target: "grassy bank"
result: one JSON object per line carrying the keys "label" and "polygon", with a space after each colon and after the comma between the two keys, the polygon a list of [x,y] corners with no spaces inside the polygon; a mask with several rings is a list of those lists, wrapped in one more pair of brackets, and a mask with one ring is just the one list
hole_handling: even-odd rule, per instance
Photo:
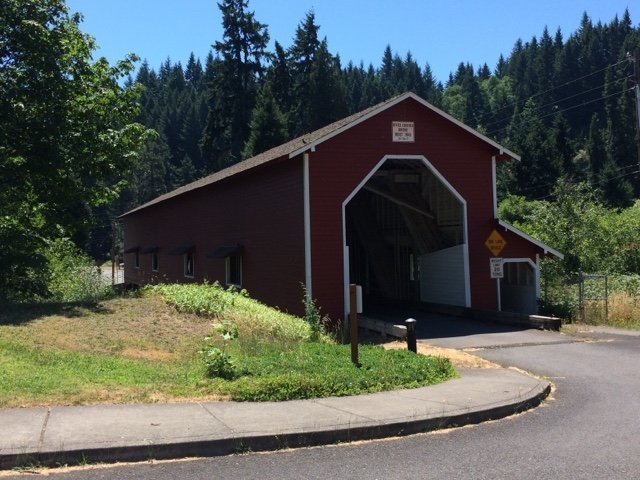
{"label": "grassy bank", "polygon": [[[94,306],[63,304],[13,306],[0,312],[0,407],[69,404],[175,401],[199,399],[274,400],[352,394],[426,385],[439,382],[456,375],[447,359],[414,355],[404,351],[386,351],[379,347],[361,346],[359,368],[351,365],[348,348],[331,342],[325,335],[314,335],[314,329],[303,320],[267,307],[238,293],[227,292],[210,286],[166,287],[162,290],[149,291],[137,297],[108,299]],[[210,376],[202,352],[217,348],[233,366],[233,374],[228,379]],[[225,339],[211,328],[214,321],[237,326],[237,338]]]}

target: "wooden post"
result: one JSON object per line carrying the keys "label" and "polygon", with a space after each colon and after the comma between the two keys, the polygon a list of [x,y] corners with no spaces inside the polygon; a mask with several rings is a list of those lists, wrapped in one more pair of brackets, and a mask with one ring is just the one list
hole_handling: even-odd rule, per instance
{"label": "wooden post", "polygon": [[358,335],[357,312],[356,285],[354,284],[349,284],[349,291],[350,304],[349,319],[350,337],[351,347],[351,360],[355,365],[359,365],[358,354]]}
{"label": "wooden post", "polygon": [[112,242],[111,249],[111,255],[112,269],[111,273],[112,285],[116,285],[116,271],[117,273],[116,266],[116,225],[114,220],[112,220],[112,230],[111,235],[112,233],[111,244]]}
{"label": "wooden post", "polygon": [[407,329],[407,344],[408,350],[417,353],[417,344],[415,327],[416,325],[416,319],[410,318],[404,321]]}

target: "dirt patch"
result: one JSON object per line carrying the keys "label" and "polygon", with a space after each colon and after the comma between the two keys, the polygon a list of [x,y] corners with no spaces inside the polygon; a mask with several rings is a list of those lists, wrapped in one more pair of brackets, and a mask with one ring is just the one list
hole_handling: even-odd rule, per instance
{"label": "dirt patch", "polygon": [[11,332],[0,329],[0,333],[9,334],[14,338],[21,337],[30,344],[48,348],[54,347],[66,351],[119,355],[135,359],[158,361],[168,360],[189,354],[197,349],[203,338],[210,332],[212,320],[189,314],[180,313],[165,303],[158,295],[139,298],[115,298],[104,301],[94,310],[79,308],[74,315],[66,315],[60,312],[52,312],[13,328]]}
{"label": "dirt patch", "polygon": [[140,349],[132,347],[127,347],[119,354],[123,357],[135,359],[147,360],[152,361],[166,361],[179,357],[174,353],[156,349]]}
{"label": "dirt patch", "polygon": [[[499,365],[464,351],[454,349],[437,347],[419,342],[417,346],[418,353],[426,355],[447,357],[455,367],[460,368],[503,368]],[[389,349],[407,349],[406,342],[395,341],[383,343],[382,347]]]}

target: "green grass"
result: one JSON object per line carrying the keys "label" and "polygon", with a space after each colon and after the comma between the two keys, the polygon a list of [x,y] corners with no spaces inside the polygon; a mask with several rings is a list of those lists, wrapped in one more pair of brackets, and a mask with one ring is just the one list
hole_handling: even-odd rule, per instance
{"label": "green grass", "polygon": [[350,362],[350,346],[327,343],[302,343],[287,351],[271,350],[255,356],[239,356],[238,369],[244,373],[240,378],[230,381],[220,381],[219,388],[236,400],[269,401],[351,395],[403,388],[413,388],[443,382],[456,374],[447,359],[416,355],[405,350],[385,350],[380,346],[363,345],[359,347],[359,367]]}
{"label": "green grass", "polygon": [[166,302],[175,307],[178,311],[237,322],[242,337],[254,337],[269,341],[302,341],[311,339],[312,331],[310,325],[302,319],[265,305],[248,297],[246,291],[238,291],[232,288],[227,290],[215,284],[164,284],[146,287],[146,291],[160,294]]}
{"label": "green grass", "polygon": [[124,401],[128,398],[142,400],[146,397],[139,392],[157,390],[170,385],[177,391],[190,376],[193,381],[198,374],[192,370],[195,365],[190,365],[166,364],[161,367],[150,361],[143,361],[104,355],[91,354],[44,348],[35,348],[22,344],[0,340],[0,369],[4,372],[0,380],[0,405],[4,403],[12,404],[12,397],[19,404],[24,403],[18,399],[28,399],[27,403],[51,401],[65,403],[70,399],[75,403],[98,401],[116,391],[120,392]]}
{"label": "green grass", "polygon": [[[237,292],[228,292],[215,285],[153,288],[139,296],[107,299],[98,305],[66,304],[53,305],[11,306],[0,312],[0,407],[64,404],[119,403],[188,400],[279,400],[353,394],[427,385],[443,381],[456,375],[449,360],[360,345],[360,367],[351,364],[349,347],[332,343],[326,335],[317,342],[311,342],[311,328],[304,320],[265,306]],[[234,363],[236,375],[233,379],[209,378],[200,350],[207,345],[222,349]],[[212,331],[211,323],[216,321],[232,322],[238,326],[238,339],[225,341]],[[172,295],[196,298],[200,309],[216,308],[215,317],[209,312],[196,311],[185,299],[177,310]],[[202,298],[216,299],[222,306],[202,307]],[[200,295],[202,289],[218,289]],[[158,293],[168,298],[169,305]]]}

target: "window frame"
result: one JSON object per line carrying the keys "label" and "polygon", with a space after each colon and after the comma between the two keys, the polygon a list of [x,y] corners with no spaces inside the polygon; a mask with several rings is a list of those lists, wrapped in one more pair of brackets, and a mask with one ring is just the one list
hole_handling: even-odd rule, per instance
{"label": "window frame", "polygon": [[[195,259],[194,252],[187,252],[183,254],[183,273],[185,278],[194,278],[195,274]],[[189,257],[191,260],[191,269],[190,273],[188,269],[189,261]]]}
{"label": "window frame", "polygon": [[[225,258],[225,281],[226,285],[232,285],[237,287],[241,287],[243,278],[242,265],[243,267],[242,255],[232,255]],[[232,262],[236,262],[237,261],[236,272],[232,272]],[[238,279],[232,278],[232,273],[237,273]]]}

